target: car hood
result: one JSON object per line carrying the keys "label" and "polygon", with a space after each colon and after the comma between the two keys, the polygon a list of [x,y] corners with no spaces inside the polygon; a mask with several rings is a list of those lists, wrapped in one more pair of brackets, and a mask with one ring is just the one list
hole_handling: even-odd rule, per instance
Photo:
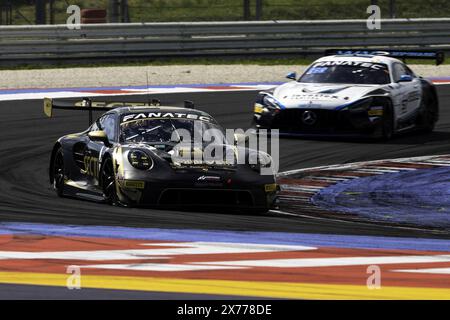
{"label": "car hood", "polygon": [[344,84],[331,84],[309,83],[301,83],[293,81],[282,85],[278,87],[274,90],[273,95],[276,98],[283,108],[306,108],[329,109],[333,109],[354,103],[372,91],[384,87],[384,85],[366,85]]}
{"label": "car hood", "polygon": [[[177,168],[184,168],[192,166],[203,166],[217,168],[223,168],[230,169],[235,168],[240,158],[241,163],[248,163],[245,159],[249,158],[249,155],[258,151],[239,146],[218,144],[216,147],[223,148],[223,157],[220,157],[213,163],[202,158],[210,153],[205,151],[206,144],[204,147],[195,147],[179,145],[168,151],[158,149],[151,145],[144,143],[129,143],[121,146],[124,152],[137,149],[143,150],[152,155],[153,161],[156,158]],[[181,155],[176,156],[182,150],[186,157],[184,159]],[[210,150],[214,148],[212,145],[209,145]],[[231,163],[227,161],[231,159]]]}

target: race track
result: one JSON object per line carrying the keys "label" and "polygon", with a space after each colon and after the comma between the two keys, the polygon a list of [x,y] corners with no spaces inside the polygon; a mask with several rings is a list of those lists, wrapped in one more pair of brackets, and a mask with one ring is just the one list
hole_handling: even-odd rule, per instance
{"label": "race track", "polygon": [[[0,120],[2,139],[0,146],[1,159],[0,185],[2,189],[0,195],[0,222],[26,222],[59,225],[82,225],[172,229],[184,230],[253,231],[370,236],[450,239],[450,234],[437,234],[428,230],[399,228],[395,226],[359,222],[345,223],[339,220],[316,219],[312,217],[286,215],[280,212],[271,212],[262,216],[245,214],[230,214],[205,212],[174,211],[151,209],[140,209],[113,207],[92,202],[57,197],[48,182],[48,161],[54,140],[65,134],[84,130],[88,125],[87,114],[80,112],[55,111],[56,115],[51,120],[45,117],[42,110],[42,100],[0,101],[2,116]],[[371,143],[366,141],[318,140],[307,140],[284,138],[280,140],[280,171],[353,162],[449,153],[450,147],[450,86],[438,85],[441,108],[440,120],[434,133],[428,135],[412,134],[397,137],[388,143]],[[182,105],[184,100],[193,100],[197,107],[210,113],[226,128],[247,128],[250,122],[255,91],[180,93],[153,95],[149,98],[157,98],[167,105]],[[203,297],[194,295],[124,291],[117,295],[113,292],[91,289],[78,294],[70,294],[65,291],[67,298],[126,298],[163,299],[175,297],[187,299]],[[1,284],[3,294],[0,298],[46,298],[60,295],[57,287],[10,285]],[[94,98],[94,100],[121,101],[146,101],[148,97],[141,95],[129,96]],[[218,297],[209,293],[208,298]]]}
{"label": "race track", "polygon": [[[262,216],[158,210],[119,208],[85,201],[57,198],[48,183],[47,173],[49,157],[53,142],[59,137],[65,134],[84,130],[87,126],[87,114],[79,112],[56,111],[56,116],[50,120],[43,115],[41,99],[24,101],[0,102],[2,113],[0,124],[2,130],[0,182],[2,186],[0,197],[0,221],[24,221],[29,222],[142,227],[264,231],[303,232],[396,236],[412,236],[435,237],[426,231],[406,231],[386,226],[364,224],[350,225],[337,222],[294,217],[271,213]],[[435,132],[429,135],[412,134],[398,137],[387,143],[374,143],[359,141],[280,139],[280,171],[349,162],[448,153],[450,149],[450,93],[447,86],[438,86],[441,105],[441,117]],[[152,95],[151,98],[159,98],[163,104],[174,105],[182,105],[182,100],[193,100],[197,107],[210,113],[226,128],[248,128],[252,113],[252,102],[256,92],[248,92],[225,92],[168,94]],[[146,101],[147,97],[143,95],[114,97],[96,98],[96,100],[127,101]]]}

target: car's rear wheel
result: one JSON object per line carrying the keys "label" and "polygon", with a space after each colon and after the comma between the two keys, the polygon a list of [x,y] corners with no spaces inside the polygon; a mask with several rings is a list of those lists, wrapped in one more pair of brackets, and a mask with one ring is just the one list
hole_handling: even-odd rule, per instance
{"label": "car's rear wheel", "polygon": [[55,191],[58,196],[62,197],[64,192],[64,159],[63,155],[62,148],[59,148],[56,152],[54,157],[53,164],[53,186]]}
{"label": "car's rear wheel", "polygon": [[422,112],[418,125],[418,126],[422,128],[424,132],[430,133],[434,130],[438,114],[437,108],[437,104],[432,95],[429,95],[423,98],[421,104],[420,110],[421,108]]}
{"label": "car's rear wheel", "polygon": [[116,182],[112,159],[108,158],[104,161],[102,166],[101,173],[101,185],[104,197],[105,202],[112,205],[118,205],[118,200],[116,188]]}

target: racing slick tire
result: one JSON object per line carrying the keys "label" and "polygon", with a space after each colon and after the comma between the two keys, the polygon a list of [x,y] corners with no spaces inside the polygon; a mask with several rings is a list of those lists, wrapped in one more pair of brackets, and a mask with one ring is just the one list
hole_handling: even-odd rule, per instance
{"label": "racing slick tire", "polygon": [[56,152],[54,157],[53,160],[53,187],[56,193],[59,197],[62,197],[64,193],[64,158],[62,149],[60,146]]}
{"label": "racing slick tire", "polygon": [[103,192],[104,200],[107,203],[111,205],[119,205],[119,200],[117,195],[116,182],[112,159],[108,157],[103,163],[101,168],[100,179],[101,187]]}
{"label": "racing slick tire", "polygon": [[419,116],[419,120],[417,124],[422,130],[423,132],[427,133],[431,133],[434,129],[437,121],[438,115],[438,111],[437,102],[433,94],[426,94],[422,100],[420,109],[422,114]]}

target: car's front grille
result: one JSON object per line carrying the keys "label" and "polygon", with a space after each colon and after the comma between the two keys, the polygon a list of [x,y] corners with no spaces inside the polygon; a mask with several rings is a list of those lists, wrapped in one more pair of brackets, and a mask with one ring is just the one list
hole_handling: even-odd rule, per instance
{"label": "car's front grille", "polygon": [[166,189],[162,192],[158,202],[161,205],[189,205],[212,206],[250,206],[254,205],[253,197],[249,191],[241,190],[225,190],[203,189],[180,189]]}
{"label": "car's front grille", "polygon": [[[331,110],[309,109],[284,109],[286,110],[281,110],[274,120],[273,127],[281,129],[311,132],[329,130],[333,130],[341,125],[338,112]],[[310,118],[305,121],[305,112],[309,113]]]}

